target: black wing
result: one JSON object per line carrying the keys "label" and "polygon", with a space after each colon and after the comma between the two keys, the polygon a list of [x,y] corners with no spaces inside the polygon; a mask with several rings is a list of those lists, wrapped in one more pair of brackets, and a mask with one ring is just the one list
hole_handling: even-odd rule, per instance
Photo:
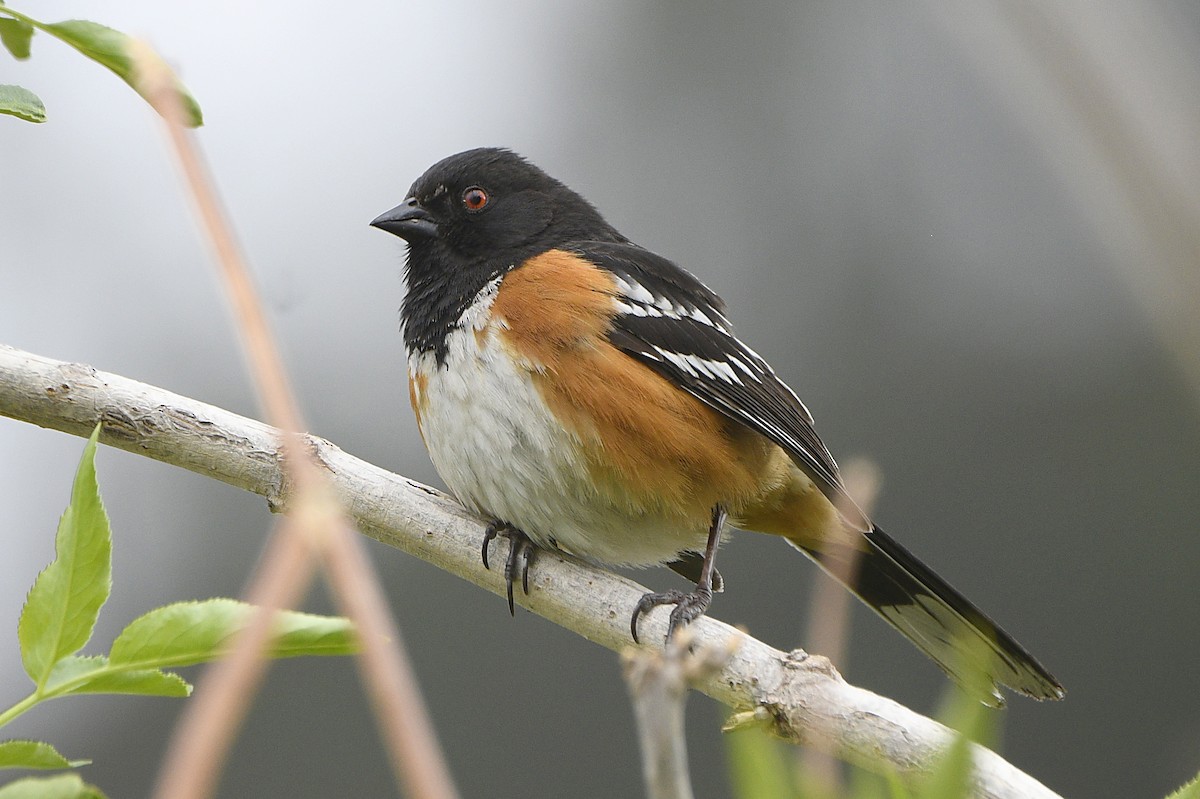
{"label": "black wing", "polygon": [[668,260],[634,245],[604,242],[577,242],[568,248],[616,276],[619,310],[609,337],[615,346],[639,359],[717,411],[753,429],[782,447],[828,498],[843,507],[848,500],[835,461],[815,431],[812,416],[794,392],[781,381],[761,357],[735,337],[725,315],[723,301],[695,277]]}

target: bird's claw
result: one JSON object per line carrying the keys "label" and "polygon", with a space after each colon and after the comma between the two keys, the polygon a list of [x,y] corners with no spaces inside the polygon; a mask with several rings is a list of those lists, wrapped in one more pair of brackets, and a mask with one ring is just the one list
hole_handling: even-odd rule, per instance
{"label": "bird's claw", "polygon": [[704,615],[712,600],[712,590],[704,586],[697,586],[691,593],[673,589],[665,592],[649,593],[642,596],[633,612],[630,628],[634,641],[640,643],[637,628],[639,618],[655,607],[662,605],[675,605],[670,615],[666,640],[669,642],[676,631]]}
{"label": "bird's claw", "polygon": [[509,541],[510,547],[504,568],[504,575],[507,587],[507,598],[510,615],[515,615],[515,609],[513,585],[519,574],[523,592],[529,594],[528,572],[535,546],[525,533],[507,522],[493,521],[486,529],[482,545],[481,556],[484,567],[490,570],[488,551],[490,542],[497,537],[506,537]]}

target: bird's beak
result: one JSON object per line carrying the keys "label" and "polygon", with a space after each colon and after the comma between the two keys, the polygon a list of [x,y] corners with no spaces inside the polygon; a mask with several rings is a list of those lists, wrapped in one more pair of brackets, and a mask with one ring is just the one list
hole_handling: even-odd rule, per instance
{"label": "bird's beak", "polygon": [[370,225],[398,236],[410,242],[415,239],[437,237],[438,227],[434,219],[425,208],[421,206],[415,197],[409,197],[400,205],[386,212],[373,220]]}

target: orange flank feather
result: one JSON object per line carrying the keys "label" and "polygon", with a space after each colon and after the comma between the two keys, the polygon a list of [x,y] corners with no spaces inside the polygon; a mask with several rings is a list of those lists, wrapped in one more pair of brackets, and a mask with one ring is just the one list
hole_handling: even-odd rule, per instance
{"label": "orange flank feather", "polygon": [[[705,527],[714,505],[724,505],[735,519],[762,519],[764,532],[795,535],[797,507],[813,492],[788,487],[797,474],[812,486],[777,444],[718,413],[608,342],[617,292],[613,277],[577,255],[553,249],[524,263],[505,277],[492,307],[492,319],[499,323],[500,339],[518,363],[525,365],[546,404],[581,443],[596,488],[632,507]],[[815,507],[833,508],[814,487]],[[826,511],[814,510],[808,514],[823,521]],[[789,513],[794,521],[788,525],[782,520]]]}
{"label": "orange flank feather", "polygon": [[408,378],[408,386],[410,403],[413,409],[419,432],[424,443],[424,432],[422,424],[422,415],[428,401],[428,395],[427,391],[428,379],[426,375],[418,373],[414,374],[410,368]]}

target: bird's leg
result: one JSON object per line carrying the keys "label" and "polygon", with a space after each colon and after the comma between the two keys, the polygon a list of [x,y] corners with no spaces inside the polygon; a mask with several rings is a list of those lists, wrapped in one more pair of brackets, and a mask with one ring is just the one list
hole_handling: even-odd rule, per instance
{"label": "bird's leg", "polygon": [[524,594],[529,595],[528,574],[529,567],[536,546],[522,530],[506,522],[494,519],[486,528],[481,551],[483,565],[490,570],[488,548],[491,541],[499,536],[507,538],[510,546],[504,569],[504,575],[507,586],[507,598],[510,615],[515,615],[513,584],[519,575]]}
{"label": "bird's leg", "polygon": [[727,516],[725,509],[719,505],[713,508],[711,522],[702,565],[695,589],[689,593],[677,590],[645,594],[636,606],[631,619],[631,630],[634,641],[638,642],[637,624],[640,617],[654,607],[670,604],[675,606],[670,615],[667,637],[668,642],[678,629],[703,616],[712,600],[715,555]]}

